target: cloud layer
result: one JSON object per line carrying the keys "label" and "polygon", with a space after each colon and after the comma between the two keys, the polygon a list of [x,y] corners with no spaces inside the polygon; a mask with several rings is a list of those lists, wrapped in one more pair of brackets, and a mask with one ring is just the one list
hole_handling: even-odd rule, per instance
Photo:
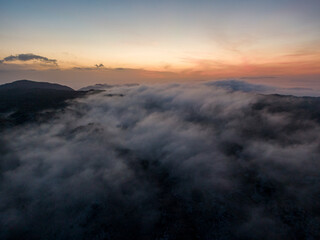
{"label": "cloud layer", "polygon": [[232,92],[208,85],[175,85],[156,86],[118,86],[101,93],[74,102],[46,123],[30,125],[8,131],[1,135],[0,154],[1,158],[0,187],[0,239],[24,238],[29,239],[227,239],[317,239],[320,235],[320,204],[318,200],[320,192],[320,127],[318,115],[307,114],[309,110],[302,107],[306,100],[295,98],[284,98],[273,96],[259,96],[248,93]]}
{"label": "cloud layer", "polygon": [[45,63],[57,65],[57,60],[55,59],[49,59],[49,58],[38,55],[32,54],[33,53],[29,53],[27,54],[23,54],[11,55],[7,57],[3,58],[5,59],[0,60],[0,63],[16,61],[24,61],[22,62],[34,60],[40,61]]}
{"label": "cloud layer", "polygon": [[221,80],[223,81],[207,82],[206,85],[210,86],[214,86],[225,89],[229,91],[235,91],[248,92],[264,94],[279,94],[283,95],[304,96],[308,96],[319,97],[320,95],[320,91],[310,88],[284,88],[267,85],[258,84],[254,84],[243,81],[237,80]]}

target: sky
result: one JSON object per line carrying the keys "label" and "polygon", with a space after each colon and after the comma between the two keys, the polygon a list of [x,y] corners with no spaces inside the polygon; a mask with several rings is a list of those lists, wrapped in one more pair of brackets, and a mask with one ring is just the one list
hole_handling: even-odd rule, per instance
{"label": "sky", "polygon": [[105,0],[63,0],[50,1],[40,0],[0,0],[0,83],[8,82],[19,79],[26,79],[63,83],[76,88],[96,83],[163,82],[189,82],[228,79],[245,79],[249,82],[289,87],[306,87],[320,90],[320,0],[202,0],[197,1],[183,0],[158,1],[146,0],[125,0],[121,1]]}

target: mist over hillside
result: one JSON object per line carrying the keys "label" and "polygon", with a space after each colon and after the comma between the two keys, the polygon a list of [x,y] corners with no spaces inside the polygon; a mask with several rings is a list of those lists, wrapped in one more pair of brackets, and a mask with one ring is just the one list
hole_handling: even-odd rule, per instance
{"label": "mist over hillside", "polygon": [[231,239],[304,239],[320,239],[320,98],[271,95],[262,95],[252,92],[235,91],[212,84],[164,84],[156,85],[108,86],[105,91],[72,100],[61,109],[57,109],[51,118],[43,122],[34,121],[2,130],[0,137],[0,239],[208,239],[226,240]]}

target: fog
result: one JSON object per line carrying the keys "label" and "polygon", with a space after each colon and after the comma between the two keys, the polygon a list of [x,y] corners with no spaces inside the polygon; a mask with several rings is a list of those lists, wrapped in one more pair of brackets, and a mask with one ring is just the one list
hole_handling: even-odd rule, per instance
{"label": "fog", "polygon": [[[70,102],[67,108],[57,111],[52,119],[41,123],[36,122],[3,131],[0,138],[0,239],[220,239],[320,239],[320,121],[314,114],[308,114],[309,109],[301,108],[301,99],[259,95],[254,93],[225,90],[213,84],[164,84],[160,85],[139,85],[109,87],[106,91]],[[288,108],[277,110],[280,105]]]}

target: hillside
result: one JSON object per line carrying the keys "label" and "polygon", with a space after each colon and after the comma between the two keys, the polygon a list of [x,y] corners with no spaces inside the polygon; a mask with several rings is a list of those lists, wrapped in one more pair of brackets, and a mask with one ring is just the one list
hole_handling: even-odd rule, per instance
{"label": "hillside", "polygon": [[43,82],[37,82],[25,80],[15,81],[16,82],[0,85],[0,128],[24,123],[38,118],[41,111],[48,109],[56,109],[65,107],[67,105],[66,101],[72,99],[82,96],[87,92],[81,91],[76,91],[71,88],[62,85]]}
{"label": "hillside", "polygon": [[30,89],[48,89],[66,91],[74,91],[73,89],[67,86],[62,85],[53,83],[43,82],[39,82],[28,80],[18,80],[13,82],[0,85],[0,90],[21,89],[25,89],[23,90]]}

